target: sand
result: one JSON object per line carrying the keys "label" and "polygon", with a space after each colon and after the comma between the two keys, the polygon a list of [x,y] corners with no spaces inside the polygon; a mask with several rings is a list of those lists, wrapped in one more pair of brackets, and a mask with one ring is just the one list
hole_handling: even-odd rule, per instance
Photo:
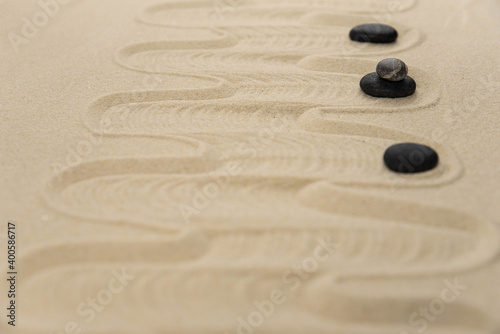
{"label": "sand", "polygon": [[[500,5],[497,1],[365,0],[245,0],[189,1],[75,0],[64,3],[5,0],[0,3],[2,39],[0,109],[1,158],[0,219],[2,277],[7,276],[7,222],[16,222],[16,298],[7,298],[9,283],[2,278],[0,333],[44,334],[77,333],[105,334],[216,333],[317,334],[500,333],[500,264],[498,260],[500,237],[499,63]],[[402,58],[418,85],[415,95],[401,99],[375,99],[362,93],[358,81],[387,57]],[[400,142],[418,142],[436,149],[441,160],[437,168],[422,174],[401,176],[386,169],[381,158],[386,148]],[[360,23],[384,23],[396,27],[400,36],[395,44],[379,45],[352,43],[348,38],[349,29]],[[16,301],[16,327],[8,325],[7,308],[11,299]]]}

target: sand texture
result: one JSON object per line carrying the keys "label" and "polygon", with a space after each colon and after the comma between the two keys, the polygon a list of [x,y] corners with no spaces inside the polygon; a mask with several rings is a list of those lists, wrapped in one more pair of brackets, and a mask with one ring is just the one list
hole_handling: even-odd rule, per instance
{"label": "sand texture", "polygon": [[[0,0],[2,41],[0,106],[1,174],[0,201],[1,333],[42,334],[82,333],[97,334],[231,334],[235,333],[292,334],[500,334],[500,144],[500,51],[500,2],[492,0],[232,0],[146,1],[122,0],[24,1]],[[416,93],[405,99],[372,98],[360,91],[359,80],[374,70],[379,61],[390,56],[404,60],[417,84]],[[387,147],[404,141],[424,144],[439,152],[439,165],[431,171],[412,175],[398,175],[385,167],[382,158]],[[17,326],[8,326],[7,236],[7,222],[15,222],[17,234]],[[355,43],[348,38],[350,28],[363,23],[387,23],[399,31],[397,42],[390,44]]]}

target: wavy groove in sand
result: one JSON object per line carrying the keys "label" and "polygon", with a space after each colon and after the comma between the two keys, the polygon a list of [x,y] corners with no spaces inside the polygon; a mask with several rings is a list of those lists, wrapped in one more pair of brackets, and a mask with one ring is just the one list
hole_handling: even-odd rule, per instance
{"label": "wavy groove in sand", "polygon": [[[186,124],[186,128],[179,127],[183,135],[146,134],[172,144],[179,142],[192,143],[170,157],[158,158],[153,157],[143,162],[133,162],[132,166],[141,166],[141,170],[123,166],[129,160],[103,161],[93,163],[92,168],[85,166],[73,170],[53,179],[48,185],[46,192],[49,198],[60,190],[82,180],[117,173],[147,173],[164,174],[172,173],[185,174],[183,168],[176,172],[176,168],[182,168],[190,161],[206,161],[205,166],[210,169],[198,169],[200,173],[212,172],[230,162],[240,167],[246,175],[266,174],[270,176],[285,176],[309,180],[318,180],[325,179],[337,184],[348,185],[390,187],[426,187],[450,182],[461,176],[463,168],[455,153],[446,146],[436,142],[400,131],[364,124],[323,118],[325,114],[331,114],[330,110],[317,109],[301,114],[294,122],[287,124],[279,124],[266,135],[260,135],[236,123],[232,124],[222,117],[220,124],[214,123],[214,130],[197,128],[196,124]],[[398,176],[386,170],[380,158],[388,145],[405,140],[416,141],[433,146],[441,155],[441,162],[436,170],[431,172],[410,177]],[[233,130],[222,137],[213,133],[218,127],[230,125]],[[263,127],[276,116],[272,114],[261,119],[262,123],[256,122],[252,126]],[[77,180],[73,180],[73,175],[81,175]],[[151,166],[158,166],[161,161],[164,165],[160,168]],[[136,132],[136,136],[144,133]],[[236,131],[240,127],[241,131]]]}
{"label": "wavy groove in sand", "polygon": [[[320,107],[341,113],[358,112],[405,112],[435,105],[440,97],[440,90],[431,88],[426,82],[428,75],[415,69],[415,76],[423,82],[417,93],[403,100],[376,99],[368,96],[360,90],[357,75],[350,73],[331,73],[318,71],[306,71],[299,68],[296,74],[219,74],[220,87],[179,91],[136,92],[122,93],[106,96],[96,101],[90,108],[86,122],[91,130],[99,131],[103,121],[110,122],[113,128],[109,131],[124,135],[137,134],[156,134],[176,131],[176,124],[188,124],[189,116],[193,117],[191,123],[210,122],[222,122],[227,118],[236,125],[243,126],[245,116],[256,118],[258,114],[271,114],[280,115],[286,122],[309,109]],[[359,72],[373,64],[368,61],[360,62],[359,60],[345,61],[350,64],[354,62],[359,65]],[[303,62],[303,66],[313,67],[312,61]],[[347,104],[353,99],[357,103]],[[196,95],[196,99],[189,98]]]}
{"label": "wavy groove in sand", "polygon": [[[221,36],[215,39],[182,41],[182,40],[143,42],[129,45],[119,49],[115,60],[126,68],[154,73],[222,73],[226,74],[235,72],[264,73],[270,70],[274,73],[294,73],[298,62],[309,57],[317,57],[324,55],[338,62],[329,64],[328,72],[338,70],[343,71],[351,69],[343,66],[346,61],[351,61],[355,68],[359,68],[363,61],[356,65],[355,60],[344,59],[355,56],[368,56],[372,54],[380,54],[395,53],[411,47],[415,47],[422,38],[416,30],[401,29],[401,41],[388,47],[381,45],[369,45],[365,43],[353,44],[345,39],[350,29],[327,31],[331,28],[318,28],[292,29],[288,27],[279,28],[240,28],[239,32],[228,32],[215,30]],[[365,73],[351,72],[351,74],[367,74]],[[316,38],[306,38],[314,34]],[[368,69],[373,70],[373,64]]]}
{"label": "wavy groove in sand", "polygon": [[[234,63],[239,56],[241,62],[262,50],[267,50],[261,57],[271,58],[280,56],[282,58],[321,54],[346,57],[351,56],[366,56],[400,52],[417,46],[424,38],[419,31],[402,26],[398,27],[399,35],[398,42],[388,46],[373,44],[352,42],[348,37],[349,31],[353,26],[365,22],[366,18],[356,18],[337,26],[286,26],[240,27],[229,29],[213,29],[214,34],[219,35],[219,38],[194,41],[190,40],[152,41],[132,44],[120,49],[118,59],[126,65],[130,62],[150,62],[160,60],[184,64],[181,57],[188,57],[188,64],[193,64],[193,60],[201,61],[205,58],[212,57],[226,58]],[[329,22],[339,21],[337,17],[322,18]],[[316,23],[320,18],[314,18]]]}
{"label": "wavy groove in sand", "polygon": [[[227,314],[227,302],[236,313],[231,319],[247,312],[244,307],[251,307],[252,300],[258,300],[278,285],[291,264],[313,254],[318,239],[330,235],[338,245],[336,252],[312,277],[300,306],[301,312],[325,316],[325,321],[333,325],[339,320],[371,323],[376,320],[397,321],[405,311],[422,304],[426,297],[408,298],[396,296],[388,303],[386,295],[366,297],[349,281],[369,278],[372,283],[376,279],[412,278],[456,273],[479,267],[491,261],[498,252],[498,238],[493,225],[456,211],[382,198],[371,198],[361,193],[330,186],[324,182],[311,184],[301,188],[298,196],[290,196],[290,191],[282,193],[288,202],[296,197],[308,207],[318,209],[318,228],[300,226],[303,222],[298,221],[283,227],[277,221],[273,229],[269,225],[251,229],[235,226],[239,217],[232,216],[232,224],[224,228],[208,226],[214,222],[200,220],[195,227],[203,233],[184,232],[178,237],[151,239],[137,242],[129,249],[127,240],[86,241],[82,243],[69,241],[57,246],[39,246],[23,258],[24,263],[36,263],[27,274],[23,288],[32,295],[66,296],[65,291],[73,291],[70,295],[78,301],[102,281],[105,271],[101,270],[97,277],[87,267],[105,266],[105,260],[119,262],[127,257],[123,252],[117,252],[122,258],[101,258],[100,248],[128,248],[127,269],[137,275],[136,283],[126,291],[124,297],[129,302],[162,313],[175,307],[187,308],[182,313],[198,309],[204,311],[208,300],[214,313]],[[462,311],[453,313],[450,323],[462,323],[461,317],[465,313],[482,323],[490,321],[487,314],[459,302],[456,307]],[[387,303],[384,313],[373,319],[374,312],[359,314],[359,303],[375,310],[382,303]],[[326,219],[320,212],[352,216],[362,219],[350,221]],[[49,277],[58,279],[52,292],[42,283]],[[63,313],[67,308],[63,302],[51,304],[55,307],[51,312]],[[58,258],[62,248],[69,254],[87,254],[83,257]],[[115,316],[122,316],[123,308],[111,308]],[[304,215],[297,211],[298,216],[314,219],[314,212]],[[74,281],[75,271],[87,278]],[[208,288],[202,301],[195,297]],[[297,203],[286,202],[288,208],[297,207]],[[361,213],[358,209],[361,203],[368,206]],[[173,251],[161,256],[158,249]],[[263,203],[263,198],[258,198],[250,204]],[[43,254],[44,263],[39,263],[39,254]],[[259,195],[264,196],[269,192],[264,188]],[[216,220],[227,221],[219,214]],[[161,329],[172,329],[168,323]],[[317,298],[325,295],[326,290],[328,298]],[[75,262],[81,263],[71,268]],[[269,203],[275,209],[275,203]],[[237,195],[230,191],[230,196]]]}
{"label": "wavy groove in sand", "polygon": [[[192,221],[198,228],[205,231],[213,229],[229,231],[248,228],[247,210],[251,207],[253,217],[251,225],[255,228],[273,227],[278,228],[284,224],[305,224],[301,219],[288,218],[284,221],[270,218],[267,213],[270,208],[276,215],[285,216],[293,207],[297,217],[314,217],[323,223],[328,216],[342,220],[356,218],[406,222],[415,229],[432,227],[454,229],[458,232],[464,231],[470,234],[477,230],[490,229],[481,238],[496,240],[494,229],[486,223],[454,212],[441,209],[427,208],[419,204],[390,200],[380,200],[361,194],[352,195],[344,189],[330,186],[336,180],[324,176],[314,177],[311,173],[301,178],[299,174],[262,177],[254,176],[259,171],[253,166],[247,170],[243,168],[242,175],[224,177],[225,186]],[[68,214],[92,220],[131,224],[138,227],[170,231],[181,231],[187,222],[178,205],[185,204],[192,206],[197,192],[203,191],[204,187],[214,181],[214,177],[205,173],[217,171],[217,163],[205,165],[204,170],[194,169],[189,174],[185,163],[197,161],[187,159],[176,162],[172,158],[169,164],[170,175],[157,163],[148,172],[140,166],[113,171],[111,162],[79,167],[63,175],[61,180],[56,178],[46,190],[45,199],[52,207]],[[441,244],[432,252],[433,248],[423,249],[433,239],[420,240],[420,231],[415,238],[415,258],[430,256],[436,258],[443,256],[451,264],[449,257],[456,253],[461,254],[453,244]],[[363,252],[359,244],[372,243],[380,248],[380,242],[376,242],[377,229],[375,228],[367,240],[363,233],[346,235],[344,246],[354,241],[354,252]],[[496,251],[499,243],[482,241],[482,246]],[[359,183],[359,176],[367,173],[360,167],[358,173],[351,177]],[[461,263],[466,267],[472,265],[462,258]],[[97,168],[101,175],[97,177],[91,167]],[[361,214],[357,209],[361,203],[365,203]],[[408,216],[407,212],[417,212],[418,216]],[[240,198],[246,198],[245,203],[241,203]],[[442,262],[436,269],[443,269]],[[343,179],[352,174],[352,169]],[[411,241],[405,245],[410,249]],[[228,216],[224,212],[234,212]],[[290,165],[300,165],[294,162]],[[276,165],[277,170],[283,170]]]}
{"label": "wavy groove in sand", "polygon": [[[202,262],[237,268],[249,261],[256,267],[283,267],[313,254],[318,244],[318,240],[327,236],[339,246],[322,267],[325,272],[334,273],[337,280],[355,279],[363,277],[378,278],[382,276],[417,275],[431,275],[431,271],[439,272],[452,271],[459,264],[465,259],[470,259],[478,248],[494,251],[493,238],[487,236],[490,226],[470,217],[465,223],[472,232],[470,236],[455,226],[428,226],[420,227],[399,217],[393,223],[373,218],[369,220],[364,217],[336,218],[341,212],[329,215],[309,210],[309,216],[317,222],[311,227],[307,227],[305,221],[289,220],[286,224],[270,220],[264,224],[260,221],[264,217],[256,217],[252,228],[237,223],[244,218],[236,216],[233,225],[216,222],[216,218],[224,218],[223,215],[210,214],[196,222],[200,226],[197,231],[183,230],[158,238],[137,238],[133,240],[125,238],[74,240],[48,245],[37,245],[22,259],[30,264],[25,277],[30,277],[51,268],[72,264],[97,264],[111,261],[137,263],[160,263],[175,267]],[[104,249],[117,250],[106,257],[102,256]],[[481,265],[481,261],[470,261],[469,267]],[[65,258],[56,258],[62,252],[68,253]],[[303,208],[297,212],[307,212],[307,208]],[[377,226],[371,226],[373,221],[377,221]],[[37,259],[42,253],[44,260]],[[176,251],[184,248],[182,254]],[[328,220],[335,222],[328,225]],[[125,247],[127,252],[121,252]]]}
{"label": "wavy groove in sand", "polygon": [[[122,177],[110,167],[95,162],[95,166],[102,176],[89,179],[84,175],[96,175],[95,171],[85,166],[67,174],[73,185],[62,182],[60,187],[65,199],[74,199],[76,205],[91,211],[94,206],[102,216],[104,209],[111,207],[118,212],[124,211],[124,220],[136,213],[138,226],[147,227],[156,217],[166,221],[180,221],[177,232],[172,225],[168,230],[174,237],[133,242],[131,248],[128,240],[86,240],[82,242],[69,241],[57,246],[38,246],[23,259],[23,263],[33,263],[24,289],[30,291],[30,295],[45,296],[44,277],[57,277],[62,279],[54,295],[72,290],[74,298],[87,294],[92,285],[100,282],[86,267],[85,262],[93,268],[103,261],[120,262],[127,258],[127,267],[140,277],[124,298],[133,303],[161,313],[172,309],[173,305],[191,310],[206,308],[206,304],[195,297],[210,286],[211,295],[203,294],[215,313],[228,314],[225,308],[229,299],[237,317],[261,294],[272,290],[287,270],[286,263],[293,263],[313,253],[318,239],[329,235],[339,247],[334,255],[321,268],[300,305],[301,312],[324,316],[331,329],[339,321],[372,322],[372,317],[358,314],[358,304],[375,309],[388,297],[368,298],[357,295],[357,289],[345,284],[362,279],[376,280],[400,277],[414,278],[462,272],[488,264],[498,253],[498,237],[493,225],[456,211],[382,198],[376,198],[330,185],[326,182],[301,181],[286,179],[260,179],[253,176],[234,178],[221,196],[215,199],[199,219],[193,220],[193,225],[199,232],[188,232],[182,228],[183,221],[179,214],[169,210],[169,206],[190,196],[193,188],[201,187],[210,180],[204,174],[216,166],[205,166],[203,170],[194,169],[187,175],[184,166],[197,166],[201,164],[169,163],[170,177],[153,174],[165,167],[153,163],[142,177],[139,172],[149,165],[135,166],[135,176],[121,168]],[[389,322],[399,320],[401,309],[412,309],[426,299],[404,298],[397,296],[384,309],[384,319]],[[461,323],[462,314],[467,313],[478,321],[490,321],[487,315],[460,302],[449,323]],[[327,289],[329,298],[321,300],[321,308],[311,301],[318,292]],[[274,219],[265,214],[271,207],[276,217],[283,217],[293,208],[295,219]],[[126,248],[128,252],[109,252],[110,258],[102,259],[99,250],[103,247],[109,250]],[[54,261],[63,249],[66,254],[86,254],[83,258],[67,257]],[[70,277],[75,273],[65,274],[72,270],[88,278],[75,282]],[[67,187],[91,187],[94,183],[101,189],[74,189],[68,192]],[[113,316],[122,317],[123,308],[112,308]],[[255,213],[252,222],[249,228],[248,207]],[[166,249],[172,249],[172,256],[161,255]],[[229,217],[223,214],[230,208],[234,211]],[[152,260],[156,262],[154,269],[147,269]],[[79,263],[76,267],[68,270],[68,264]],[[39,262],[39,254],[44,254],[44,263]],[[207,319],[203,326],[214,328]],[[249,276],[249,272],[260,273],[258,277]],[[244,206],[238,199],[247,198]],[[161,328],[172,330],[172,324]],[[342,307],[347,299],[352,304]],[[72,207],[71,202],[62,207]],[[61,314],[60,308],[52,310]],[[300,217],[307,217],[309,224]],[[105,221],[112,218],[100,217]],[[365,210],[358,210],[361,204]]]}
{"label": "wavy groove in sand", "polygon": [[171,1],[149,6],[139,14],[139,20],[144,23],[158,25],[197,28],[216,26],[229,26],[269,24],[275,24],[279,25],[295,23],[313,13],[330,12],[334,14],[338,12],[364,14],[382,14],[371,19],[381,19],[388,15],[407,10],[415,5],[416,0],[401,0],[397,1],[385,0],[370,1],[360,0],[340,0],[324,1],[310,0],[302,1],[298,0],[286,1],[246,0],[232,3],[208,1]]}
{"label": "wavy groove in sand", "polygon": [[[319,314],[324,316],[323,320],[316,319],[312,321],[305,317],[303,325],[330,324],[330,333],[346,333],[341,331],[336,331],[338,324],[332,324],[332,314],[345,321],[353,321],[371,324],[373,330],[380,326],[372,324],[378,319],[373,315],[379,315],[378,324],[382,321],[388,322],[405,317],[407,310],[417,309],[430,298],[432,294],[424,294],[412,300],[406,300],[398,296],[390,296],[390,292],[384,290],[385,296],[372,290],[370,298],[352,287],[345,289],[333,286],[326,275],[315,275],[311,278],[313,285],[305,291],[289,292],[290,287],[279,281],[283,268],[261,268],[239,267],[237,271],[216,265],[208,267],[200,266],[196,268],[192,266],[177,267],[144,265],[130,267],[128,273],[134,273],[136,278],[132,285],[118,296],[121,303],[132,304],[145,311],[145,315],[133,322],[143,330],[172,331],[190,328],[190,332],[216,332],[222,321],[224,332],[233,326],[232,320],[252,312],[252,302],[269,299],[269,291],[280,287],[290,295],[295,292],[302,301],[299,308],[301,313],[310,315]],[[79,267],[69,266],[63,270],[49,271],[37,277],[39,284],[28,283],[25,287],[32,295],[42,298],[50,293],[57,302],[37,312],[39,320],[50,314],[56,314],[63,319],[71,314],[73,305],[77,305],[89,295],[93,295],[109,279],[112,266],[102,267],[87,266]],[[447,322],[475,333],[485,333],[481,330],[492,320],[486,313],[459,300],[455,305],[453,316]],[[118,318],[127,318],[134,317],[134,309],[113,307],[107,311],[112,316]],[[298,308],[291,309],[285,303],[280,309],[290,318]],[[270,317],[269,322],[283,326],[287,317]],[[359,303],[364,305],[371,311],[363,314],[359,311]],[[198,314],[196,326],[192,326],[192,318],[186,315]],[[374,312],[380,304],[388,304],[381,312]],[[160,317],[164,320],[159,326],[154,320]],[[200,294],[204,296],[204,301],[197,298]],[[76,286],[80,287],[76,294],[74,290]],[[212,312],[206,312],[208,304]],[[482,325],[474,327],[474,321]],[[233,306],[229,310],[226,303]],[[77,279],[83,275],[85,280]],[[59,278],[53,283],[54,276]],[[51,286],[44,290],[42,286]]]}

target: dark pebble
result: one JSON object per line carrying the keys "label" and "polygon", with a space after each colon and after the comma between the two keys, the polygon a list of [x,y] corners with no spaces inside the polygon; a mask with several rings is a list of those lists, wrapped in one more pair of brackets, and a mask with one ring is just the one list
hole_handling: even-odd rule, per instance
{"label": "dark pebble", "polygon": [[387,25],[381,24],[363,24],[352,28],[349,35],[351,40],[359,42],[382,43],[392,43],[397,39],[398,35],[397,31],[392,27]]}
{"label": "dark pebble", "polygon": [[391,170],[398,173],[418,173],[428,171],[436,167],[439,159],[435,150],[425,145],[413,143],[399,143],[401,144],[396,144],[390,147],[385,151],[384,158],[385,165]]}
{"label": "dark pebble", "polygon": [[360,82],[360,86],[363,91],[367,94],[374,97],[394,98],[398,98],[410,96],[415,92],[416,88],[416,84],[414,80],[409,76],[405,77],[402,81],[396,82],[388,81],[383,79],[375,72],[363,76]]}
{"label": "dark pebble", "polygon": [[406,64],[401,60],[394,58],[388,58],[379,62],[376,68],[376,71],[379,76],[385,80],[397,82],[403,80],[407,76],[408,72],[408,68]]}

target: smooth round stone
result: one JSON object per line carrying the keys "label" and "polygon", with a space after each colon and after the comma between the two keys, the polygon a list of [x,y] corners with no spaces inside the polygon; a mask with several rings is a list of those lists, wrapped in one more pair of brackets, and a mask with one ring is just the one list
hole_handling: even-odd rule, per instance
{"label": "smooth round stone", "polygon": [[390,147],[386,150],[383,158],[386,166],[391,170],[398,173],[419,173],[431,170],[437,166],[439,160],[438,155],[435,150],[425,145],[414,143],[399,143],[401,144],[396,144]]}
{"label": "smooth round stone", "polygon": [[398,35],[397,31],[392,27],[387,25],[381,24],[363,24],[352,28],[349,35],[351,40],[359,42],[382,43],[392,43],[397,39]]}
{"label": "smooth round stone", "polygon": [[388,58],[379,62],[376,68],[376,73],[382,78],[389,81],[397,82],[403,80],[407,76],[408,72],[408,68],[406,64],[402,61],[398,59],[394,58]]}
{"label": "smooth round stone", "polygon": [[375,72],[363,76],[360,82],[360,86],[363,91],[367,94],[374,97],[393,98],[399,98],[406,97],[411,95],[415,92],[416,88],[416,83],[412,78],[408,76],[401,81],[397,82],[388,81],[383,79]]}

